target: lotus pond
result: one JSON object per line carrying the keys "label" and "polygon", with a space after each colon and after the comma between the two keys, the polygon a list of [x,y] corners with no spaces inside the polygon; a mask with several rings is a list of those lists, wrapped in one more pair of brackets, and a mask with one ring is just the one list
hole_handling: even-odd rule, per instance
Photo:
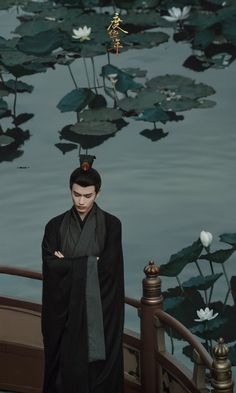
{"label": "lotus pond", "polygon": [[[161,268],[160,272],[165,293],[165,309],[186,325],[210,350],[218,336],[223,336],[230,347],[230,360],[236,366],[236,320],[235,316],[236,288],[235,158],[236,142],[235,130],[236,66],[236,6],[234,0],[191,0],[187,4],[180,0],[113,1],[83,0],[53,1],[2,0],[0,4],[0,118],[1,234],[0,259],[2,264],[41,270],[40,246],[44,225],[52,217],[67,209],[71,202],[68,190],[68,176],[78,164],[78,153],[87,151],[97,157],[96,166],[103,176],[103,185],[99,203],[101,207],[119,216],[122,222],[125,263],[126,295],[140,297],[143,269],[149,259],[154,259]],[[27,280],[2,277],[0,281],[1,293],[37,300],[41,299],[41,287]],[[108,32],[115,11],[119,12],[121,23],[119,56]],[[126,326],[138,330],[138,324],[136,316],[127,307]],[[213,241],[204,243],[199,237],[202,230],[212,233]],[[189,356],[189,348],[179,344],[177,337],[173,348]],[[207,307],[214,312],[197,313]]]}

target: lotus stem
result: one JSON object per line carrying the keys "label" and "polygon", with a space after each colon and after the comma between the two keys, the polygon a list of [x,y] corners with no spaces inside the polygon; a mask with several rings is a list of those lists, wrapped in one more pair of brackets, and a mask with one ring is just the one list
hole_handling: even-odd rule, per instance
{"label": "lotus stem", "polygon": [[180,288],[183,293],[184,293],[184,289],[180,281],[178,276],[176,276],[177,281]]}
{"label": "lotus stem", "polygon": [[225,299],[223,305],[222,312],[223,314],[228,298],[231,291],[231,289],[227,289],[229,290],[227,291]]}
{"label": "lotus stem", "polygon": [[17,94],[17,77],[15,78],[15,82],[14,89],[15,87],[14,92],[14,96],[13,111],[13,116],[15,121],[16,115],[16,110]]}
{"label": "lotus stem", "polygon": [[69,63],[68,65],[67,65],[67,66],[69,70],[70,75],[74,84],[76,88],[77,90],[78,88],[78,86],[76,81],[72,72],[72,70]]}
{"label": "lotus stem", "polygon": [[94,85],[95,93],[98,94],[96,83],[96,77],[95,66],[94,57],[91,57],[92,68],[93,72],[93,81]]}
{"label": "lotus stem", "polygon": [[156,126],[156,122],[154,122],[154,129],[158,128]]}
{"label": "lotus stem", "polygon": [[88,84],[88,88],[90,89],[91,88],[90,83],[89,77],[88,70],[85,58],[83,56],[83,61],[85,69],[87,82]]}
{"label": "lotus stem", "polygon": [[197,260],[195,260],[195,263],[200,275],[203,277],[203,274],[201,269]]}

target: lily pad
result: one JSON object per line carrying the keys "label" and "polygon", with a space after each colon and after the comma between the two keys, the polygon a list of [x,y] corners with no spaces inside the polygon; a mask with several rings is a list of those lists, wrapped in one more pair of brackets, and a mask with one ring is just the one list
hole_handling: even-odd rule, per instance
{"label": "lily pad", "polygon": [[146,76],[147,72],[146,70],[142,70],[139,68],[123,68],[122,70],[130,75],[134,78],[136,77],[143,78]]}
{"label": "lily pad", "polygon": [[227,243],[231,245],[236,246],[236,233],[224,233],[219,236],[221,242]]}
{"label": "lily pad", "polygon": [[215,32],[210,29],[206,29],[196,33],[194,38],[193,43],[194,48],[198,48],[203,49],[207,48],[213,41],[215,37]]}
{"label": "lily pad", "polygon": [[186,265],[192,262],[197,260],[202,251],[203,247],[201,242],[199,238],[197,241],[195,241],[192,245],[187,247],[183,249],[177,253],[172,255],[170,258],[169,262],[160,266],[160,270],[159,274],[162,276],[166,276],[175,277],[180,274]]}
{"label": "lily pad", "polygon": [[83,121],[88,121],[86,122],[94,121],[98,122],[99,121],[113,121],[121,118],[122,117],[122,113],[120,110],[111,108],[102,108],[98,109],[86,110],[81,113],[81,118],[83,118]]}
{"label": "lily pad", "polygon": [[68,112],[72,111],[79,112],[83,109],[93,100],[94,96],[95,95],[91,89],[85,88],[78,88],[80,89],[75,89],[70,92],[63,97],[58,104],[57,107],[61,112]]}
{"label": "lily pad", "polygon": [[113,134],[117,132],[117,128],[115,124],[111,122],[103,121],[90,122],[82,121],[70,127],[71,131],[72,131],[77,134],[81,135],[94,136],[100,136]]}
{"label": "lily pad", "polygon": [[58,143],[54,145],[64,154],[66,154],[66,153],[76,149],[78,148],[78,145],[73,143]]}
{"label": "lily pad", "polygon": [[177,297],[173,297],[164,299],[163,305],[164,307],[164,311],[168,312],[172,309],[182,304],[185,299],[185,297],[183,296],[175,296]]}
{"label": "lily pad", "polygon": [[27,54],[30,54],[38,56],[44,56],[49,54],[54,50],[61,46],[63,35],[59,31],[55,30],[48,30],[39,33],[33,36],[25,36],[19,39],[17,46],[19,50]]}
{"label": "lily pad", "polygon": [[155,91],[147,89],[142,89],[136,96],[135,98],[129,97],[119,100],[118,104],[121,109],[126,112],[134,112],[138,114],[142,112],[146,109],[150,108],[155,104],[165,99],[165,98],[164,94],[160,93],[159,91]]}
{"label": "lily pad", "polygon": [[215,274],[204,276],[206,277],[201,276],[193,277],[187,281],[183,283],[182,284],[183,288],[190,288],[198,290],[206,290],[212,287],[217,280],[221,277],[223,273],[217,273],[219,274]]}
{"label": "lily pad", "polygon": [[208,253],[199,257],[199,259],[203,259],[217,263],[225,263],[231,256],[235,251],[234,247],[230,249],[226,250],[219,250],[212,253]]}
{"label": "lily pad", "polygon": [[169,35],[163,32],[141,32],[143,33],[131,34],[128,35],[123,38],[122,42],[124,46],[129,45],[129,48],[132,43],[134,49],[150,48],[154,47],[160,44],[168,41],[169,37]]}
{"label": "lily pad", "polygon": [[18,26],[16,28],[14,32],[14,33],[19,35],[22,36],[33,36],[42,32],[58,28],[58,23],[54,21],[48,21],[41,18],[35,17],[33,17],[31,21],[29,21],[22,23]]}

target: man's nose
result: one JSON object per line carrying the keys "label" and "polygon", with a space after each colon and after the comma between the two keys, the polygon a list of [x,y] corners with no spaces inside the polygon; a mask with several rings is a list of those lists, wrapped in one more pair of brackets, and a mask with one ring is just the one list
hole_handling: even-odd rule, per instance
{"label": "man's nose", "polygon": [[85,200],[84,196],[80,196],[79,200],[79,204],[82,205],[83,205]]}

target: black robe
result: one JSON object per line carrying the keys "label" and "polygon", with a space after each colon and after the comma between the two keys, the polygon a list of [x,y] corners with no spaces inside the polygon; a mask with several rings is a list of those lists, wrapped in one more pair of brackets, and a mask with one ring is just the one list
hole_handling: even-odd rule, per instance
{"label": "black robe", "polygon": [[124,289],[123,258],[121,240],[121,224],[117,217],[105,212],[106,236],[105,246],[98,263],[98,274],[101,296],[103,319],[105,341],[106,359],[88,363],[88,345],[86,311],[86,266],[87,256],[76,258],[65,258],[61,259],[54,256],[54,251],[60,250],[60,226],[64,217],[65,213],[50,220],[46,227],[42,245],[43,255],[43,272],[42,331],[44,340],[45,364],[44,384],[43,393],[123,393],[123,369],[122,338],[124,318]]}

